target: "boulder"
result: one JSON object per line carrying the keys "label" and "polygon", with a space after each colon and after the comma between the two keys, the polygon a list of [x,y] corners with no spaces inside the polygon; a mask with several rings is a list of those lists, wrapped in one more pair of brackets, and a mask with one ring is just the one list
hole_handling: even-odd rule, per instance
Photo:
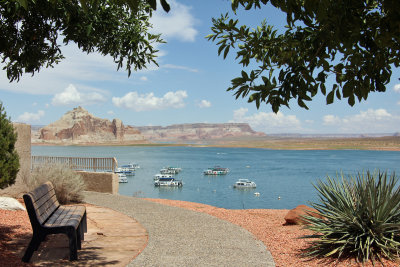
{"label": "boulder", "polygon": [[289,211],[284,218],[286,222],[286,224],[290,224],[301,225],[306,224],[306,223],[302,217],[303,216],[307,215],[312,216],[319,218],[323,218],[321,215],[313,213],[315,212],[319,213],[318,212],[317,210],[313,208],[306,205],[300,205],[295,208]]}
{"label": "boulder", "polygon": [[24,206],[17,200],[13,198],[9,197],[0,197],[0,209],[9,210],[25,210]]}

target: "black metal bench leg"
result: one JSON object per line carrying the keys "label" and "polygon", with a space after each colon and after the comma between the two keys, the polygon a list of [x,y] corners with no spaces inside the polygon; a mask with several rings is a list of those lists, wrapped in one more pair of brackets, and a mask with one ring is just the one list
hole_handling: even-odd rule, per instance
{"label": "black metal bench leg", "polygon": [[77,230],[76,232],[75,228],[69,228],[67,231],[67,233],[69,240],[70,259],[70,261],[73,261],[78,259],[77,250]]}
{"label": "black metal bench leg", "polygon": [[81,223],[79,226],[79,229],[80,231],[79,230],[81,241],[85,240],[84,239],[84,228],[82,222]]}
{"label": "black metal bench leg", "polygon": [[85,210],[81,223],[83,227],[83,232],[85,232],[86,234],[87,230],[87,215]]}
{"label": "black metal bench leg", "polygon": [[82,236],[81,231],[82,233],[81,228],[81,227],[80,224],[76,230],[77,242],[77,249],[80,250],[81,250],[81,246]]}
{"label": "black metal bench leg", "polygon": [[22,261],[28,263],[30,260],[34,252],[35,251],[37,250],[40,245],[40,244],[43,239],[43,237],[34,234],[28,246],[22,259]]}

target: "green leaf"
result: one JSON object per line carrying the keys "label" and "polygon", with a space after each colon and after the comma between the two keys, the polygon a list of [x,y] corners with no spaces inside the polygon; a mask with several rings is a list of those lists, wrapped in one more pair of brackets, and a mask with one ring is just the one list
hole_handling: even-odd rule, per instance
{"label": "green leaf", "polygon": [[328,105],[333,103],[334,101],[334,95],[335,91],[333,89],[327,96],[326,98],[327,102]]}
{"label": "green leaf", "polygon": [[350,106],[354,106],[355,102],[355,100],[354,95],[350,95],[348,99],[348,103]]}
{"label": "green leaf", "polygon": [[353,87],[354,83],[352,81],[348,81],[348,82],[344,84],[343,89],[343,97],[347,98],[348,97],[353,94]]}
{"label": "green leaf", "polygon": [[223,44],[219,47],[218,51],[218,55],[220,55],[222,51],[225,47],[225,45]]}
{"label": "green leaf", "polygon": [[28,0],[16,0],[26,11],[28,8]]}
{"label": "green leaf", "polygon": [[341,97],[341,94],[339,90],[336,90],[336,96],[340,101]]}
{"label": "green leaf", "polygon": [[326,95],[326,88],[324,84],[322,83],[321,82],[320,87],[321,91],[323,95]]}
{"label": "green leaf", "polygon": [[225,59],[229,52],[230,46],[227,46],[224,51],[223,59],[224,58]]}
{"label": "green leaf", "polygon": [[161,2],[162,8],[163,6],[164,11],[169,12],[170,10],[170,6],[166,0],[160,0]]}
{"label": "green leaf", "polygon": [[157,6],[157,1],[155,0],[147,0],[147,1],[153,10],[156,10]]}
{"label": "green leaf", "polygon": [[244,78],[246,82],[247,80],[248,82],[249,78],[248,74],[244,71],[242,69],[241,74],[243,78],[243,80]]}

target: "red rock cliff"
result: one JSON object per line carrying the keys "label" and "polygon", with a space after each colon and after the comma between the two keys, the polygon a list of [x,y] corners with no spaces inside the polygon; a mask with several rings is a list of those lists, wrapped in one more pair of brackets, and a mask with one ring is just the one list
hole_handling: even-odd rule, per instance
{"label": "red rock cliff", "polygon": [[125,127],[121,120],[115,118],[112,122],[106,119],[97,118],[81,107],[77,107],[63,115],[61,119],[44,127],[40,131],[39,139],[43,142],[49,141],[53,143],[61,142],[82,143],[96,143],[119,142],[124,142],[145,140],[144,136],[136,129],[130,126]]}

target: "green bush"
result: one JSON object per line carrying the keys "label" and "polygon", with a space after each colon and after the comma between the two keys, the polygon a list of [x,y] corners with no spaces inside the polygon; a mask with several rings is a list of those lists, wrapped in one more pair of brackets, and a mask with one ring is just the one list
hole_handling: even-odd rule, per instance
{"label": "green bush", "polygon": [[62,164],[48,164],[44,165],[41,165],[34,168],[29,179],[23,179],[27,187],[29,192],[45,182],[50,181],[53,183],[58,200],[62,204],[77,203],[82,202],[83,198],[83,191],[85,188],[84,180],[77,172]]}
{"label": "green bush", "polygon": [[3,107],[2,103],[0,101],[0,189],[4,188],[15,183],[16,176],[19,170],[19,157],[15,149],[15,144],[17,140],[17,135],[14,130],[14,128]]}
{"label": "green bush", "polygon": [[313,207],[325,218],[322,219],[309,216],[304,217],[310,224],[305,227],[317,233],[312,237],[318,238],[312,241],[309,247],[305,249],[304,255],[315,258],[330,257],[340,258],[345,257],[353,257],[362,262],[380,260],[384,258],[392,260],[399,256],[400,248],[400,191],[397,178],[394,173],[389,177],[386,172],[382,173],[378,171],[373,173],[358,173],[356,177],[350,176],[348,180],[342,175],[335,180],[328,176],[326,183],[320,181],[314,186],[318,192],[320,203],[312,203]]}

